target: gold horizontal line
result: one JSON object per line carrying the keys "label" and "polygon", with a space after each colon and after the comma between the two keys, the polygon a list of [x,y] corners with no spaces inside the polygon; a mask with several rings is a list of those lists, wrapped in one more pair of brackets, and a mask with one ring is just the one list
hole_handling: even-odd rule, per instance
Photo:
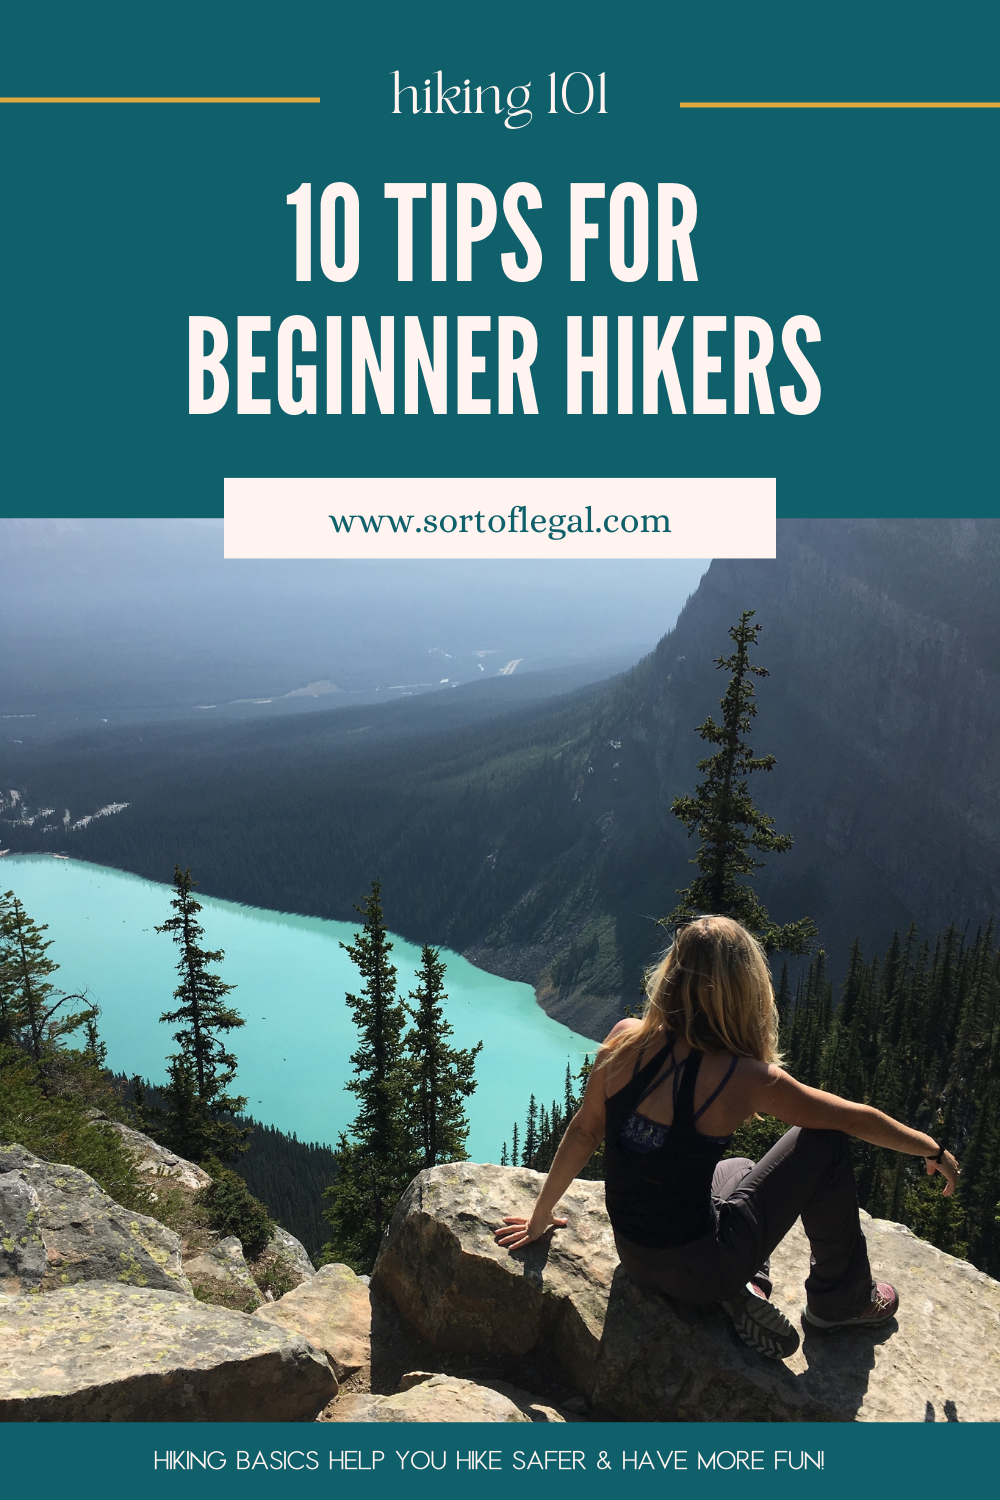
{"label": "gold horizontal line", "polygon": [[320,103],[320,97],[290,96],[0,96],[0,103],[19,104],[257,104],[293,104]]}
{"label": "gold horizontal line", "polygon": [[1000,102],[941,102],[929,101],[907,102],[843,102],[818,101],[794,102],[760,102],[756,101],[696,102],[687,101],[678,103],[681,109],[991,109],[1000,108]]}

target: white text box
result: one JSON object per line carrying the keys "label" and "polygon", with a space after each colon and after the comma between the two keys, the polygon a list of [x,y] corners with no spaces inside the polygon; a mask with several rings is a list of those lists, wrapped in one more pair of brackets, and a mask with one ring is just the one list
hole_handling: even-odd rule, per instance
{"label": "white text box", "polygon": [[657,558],[774,558],[775,550],[776,482],[771,478],[229,478],[225,480],[225,557],[230,558]]}

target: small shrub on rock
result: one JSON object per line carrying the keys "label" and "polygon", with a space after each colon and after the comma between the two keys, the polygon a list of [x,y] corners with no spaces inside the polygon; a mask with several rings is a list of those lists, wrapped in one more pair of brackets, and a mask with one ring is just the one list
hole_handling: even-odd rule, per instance
{"label": "small shrub on rock", "polygon": [[213,1177],[212,1183],[197,1195],[207,1210],[211,1227],[222,1237],[235,1235],[242,1242],[245,1258],[255,1260],[261,1255],[273,1234],[275,1226],[266,1206],[252,1195],[241,1177],[215,1162],[206,1162],[205,1167]]}
{"label": "small shrub on rock", "polygon": [[13,1048],[0,1046],[0,1141],[19,1144],[44,1160],[75,1167],[87,1173],[115,1202],[132,1211],[156,1216],[157,1205],[124,1145],[105,1119],[94,1118],[95,1109],[113,1106],[115,1099],[100,1073],[79,1053],[64,1051],[57,1054],[58,1076],[53,1083],[53,1068],[46,1069]]}

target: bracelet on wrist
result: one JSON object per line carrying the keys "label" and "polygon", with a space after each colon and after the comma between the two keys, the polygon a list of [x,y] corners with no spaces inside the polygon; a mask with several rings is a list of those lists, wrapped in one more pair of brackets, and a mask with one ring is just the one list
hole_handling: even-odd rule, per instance
{"label": "bracelet on wrist", "polygon": [[943,1162],[945,1151],[943,1145],[939,1147],[936,1155],[926,1155],[924,1159],[939,1165]]}

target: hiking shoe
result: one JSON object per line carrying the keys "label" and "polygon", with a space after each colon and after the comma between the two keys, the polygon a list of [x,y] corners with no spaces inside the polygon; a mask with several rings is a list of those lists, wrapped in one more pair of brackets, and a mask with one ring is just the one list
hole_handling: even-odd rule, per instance
{"label": "hiking shoe", "polygon": [[769,1302],[763,1292],[749,1281],[736,1297],[722,1302],[722,1306],[731,1319],[739,1337],[750,1348],[772,1359],[783,1360],[795,1352],[800,1342],[798,1332],[783,1313]]}
{"label": "hiking shoe", "polygon": [[808,1323],[815,1327],[826,1330],[850,1326],[877,1326],[890,1320],[895,1316],[899,1303],[899,1297],[894,1287],[886,1282],[873,1282],[870,1305],[864,1312],[854,1317],[836,1320],[825,1320],[816,1315],[807,1305],[803,1310],[803,1316]]}

